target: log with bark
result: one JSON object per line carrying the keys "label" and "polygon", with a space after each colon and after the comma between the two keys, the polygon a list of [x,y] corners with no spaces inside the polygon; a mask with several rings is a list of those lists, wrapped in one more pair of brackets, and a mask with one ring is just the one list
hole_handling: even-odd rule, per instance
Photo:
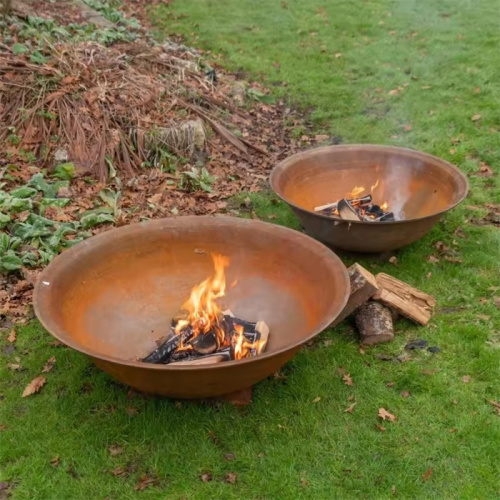
{"label": "log with bark", "polygon": [[355,314],[355,321],[361,336],[362,345],[372,345],[392,341],[394,336],[393,324],[391,310],[378,302],[370,301],[358,308]]}
{"label": "log with bark", "polygon": [[353,313],[356,309],[368,301],[378,290],[378,286],[374,275],[357,263],[348,268],[348,272],[350,280],[350,295],[347,303],[343,310],[331,326],[334,326],[338,324]]}

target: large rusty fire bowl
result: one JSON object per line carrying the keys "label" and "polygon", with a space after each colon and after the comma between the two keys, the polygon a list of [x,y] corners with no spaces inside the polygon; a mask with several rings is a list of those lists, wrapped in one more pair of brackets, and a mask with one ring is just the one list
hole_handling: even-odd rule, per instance
{"label": "large rusty fire bowl", "polygon": [[[294,155],[278,164],[272,171],[270,182],[275,193],[289,204],[308,234],[325,243],[339,249],[360,252],[381,252],[401,248],[419,239],[426,234],[445,212],[453,208],[465,198],[468,192],[468,181],[458,168],[443,160],[425,153],[403,148],[375,145],[342,145],[319,148]],[[336,201],[342,198],[356,186],[365,186],[370,193],[370,186],[375,185],[378,179],[379,184],[374,193],[374,201],[381,203],[387,201],[391,210],[395,207],[404,210],[406,220],[390,222],[345,221],[339,218],[333,218],[313,212],[315,207]]]}
{"label": "large rusty fire bowl", "polygon": [[[145,222],[115,229],[89,239],[64,252],[43,271],[35,287],[34,303],[36,314],[46,329],[60,341],[92,358],[97,365],[116,379],[141,391],[181,398],[207,397],[227,394],[252,385],[275,372],[295,354],[301,346],[328,326],[343,309],[349,295],[349,282],[346,270],[340,259],[323,245],[301,233],[258,221],[224,217],[180,217]],[[172,315],[177,313],[193,286],[213,274],[212,252],[222,253],[231,259],[226,272],[227,294],[220,305],[230,308],[239,318],[266,321],[271,331],[267,349],[262,355],[249,359],[221,363],[213,366],[152,365],[136,361],[156,348],[155,341],[168,331]]]}

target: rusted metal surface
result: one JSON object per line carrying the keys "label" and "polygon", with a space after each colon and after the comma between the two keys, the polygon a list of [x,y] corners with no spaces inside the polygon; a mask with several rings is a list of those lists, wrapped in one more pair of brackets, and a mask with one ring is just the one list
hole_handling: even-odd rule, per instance
{"label": "rusted metal surface", "polygon": [[[468,192],[468,181],[458,168],[439,158],[413,150],[395,147],[372,145],[343,145],[319,148],[294,155],[278,164],[271,173],[270,183],[277,195],[289,204],[308,234],[334,248],[359,252],[381,252],[401,248],[419,239],[427,233],[443,214],[454,207],[466,197]],[[342,198],[356,186],[365,186],[369,189],[379,180],[375,196],[381,201],[389,201],[390,211],[395,204],[400,204],[405,212],[406,220],[383,222],[349,221],[314,213],[314,207],[330,203]]]}
{"label": "rusted metal surface", "polygon": [[[146,222],[114,229],[89,239],[64,252],[43,271],[35,288],[34,303],[36,314],[46,329],[60,341],[92,358],[97,365],[118,380],[142,391],[181,398],[209,397],[230,393],[250,386],[275,372],[294,355],[301,346],[328,326],[343,309],[349,294],[349,281],[346,269],[338,257],[323,245],[301,233],[259,221],[222,217],[180,217]],[[239,317],[253,321],[264,320],[271,330],[266,352],[257,357],[205,366],[153,365],[136,361],[156,348],[155,341],[169,331],[171,318],[176,314],[193,286],[214,273],[210,252],[221,253],[230,257],[230,264],[226,271],[228,289],[223,303]]]}

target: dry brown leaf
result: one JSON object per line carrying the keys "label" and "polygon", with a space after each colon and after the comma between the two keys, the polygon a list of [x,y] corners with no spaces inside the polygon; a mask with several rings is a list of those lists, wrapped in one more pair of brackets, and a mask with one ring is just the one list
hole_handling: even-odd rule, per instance
{"label": "dry brown leaf", "polygon": [[475,114],[471,117],[471,121],[475,122],[481,119],[481,114]]}
{"label": "dry brown leaf", "polygon": [[494,297],[493,300],[493,304],[498,308],[500,308],[500,297]]}
{"label": "dry brown leaf", "polygon": [[396,266],[397,266],[398,262],[398,260],[396,256],[393,256],[389,258],[389,262]]}
{"label": "dry brown leaf", "polygon": [[385,385],[388,387],[392,387],[396,384],[393,382],[389,382]]}
{"label": "dry brown leaf", "polygon": [[496,402],[498,401],[490,400],[486,400],[488,403],[494,407],[498,415],[500,416],[500,401]]}
{"label": "dry brown leaf", "polygon": [[210,473],[205,473],[201,475],[201,481],[204,482],[208,482],[212,481],[212,474]]}
{"label": "dry brown leaf", "polygon": [[448,432],[453,433],[454,433],[458,432],[458,428],[453,428]]}
{"label": "dry brown leaf", "polygon": [[123,453],[124,449],[119,445],[115,444],[108,446],[108,450],[111,456],[116,456],[122,453]]}
{"label": "dry brown leaf", "polygon": [[354,403],[348,407],[345,411],[347,413],[352,413],[357,403]]}
{"label": "dry brown leaf", "polygon": [[12,328],[7,339],[8,342],[13,343],[16,341],[16,332],[14,328]]}
{"label": "dry brown leaf", "polygon": [[384,408],[379,408],[378,412],[378,416],[384,420],[388,420],[392,422],[395,422],[397,418],[396,416],[390,413]]}
{"label": "dry brown leaf", "polygon": [[455,148],[454,150],[453,148],[449,150],[449,153],[452,155],[456,154],[455,153]]}
{"label": "dry brown leaf", "polygon": [[462,382],[465,383],[469,383],[471,379],[471,377],[467,375],[466,375],[462,377]]}
{"label": "dry brown leaf", "polygon": [[59,456],[53,457],[50,461],[51,466],[54,467],[54,468],[59,466]]}
{"label": "dry brown leaf", "polygon": [[133,417],[137,415],[139,413],[137,408],[133,407],[127,407],[126,410],[126,412],[129,417]]}
{"label": "dry brown leaf", "polygon": [[359,348],[359,352],[361,355],[365,355],[366,353],[365,349],[362,347]]}
{"label": "dry brown leaf", "polygon": [[427,260],[428,262],[433,263],[438,263],[440,260],[436,257],[432,255],[427,258]]}
{"label": "dry brown leaf", "polygon": [[394,485],[391,487],[391,491],[393,495],[396,493],[396,486]]}
{"label": "dry brown leaf", "polygon": [[47,373],[51,371],[54,366],[56,362],[56,357],[54,356],[50,357],[42,369],[42,373]]}
{"label": "dry brown leaf", "polygon": [[404,125],[404,131],[408,132],[412,130],[412,126],[408,124],[406,125]]}
{"label": "dry brown leaf", "polygon": [[353,386],[354,384],[354,383],[349,373],[346,373],[342,378],[345,384],[349,386]]}
{"label": "dry brown leaf", "polygon": [[313,405],[314,403],[318,403],[321,399],[321,397],[317,396],[319,397],[317,397],[312,401]]}
{"label": "dry brown leaf", "polygon": [[43,376],[38,376],[30,382],[23,392],[21,397],[27,397],[40,391],[40,389],[44,386],[46,382],[46,378]]}
{"label": "dry brown leaf", "polygon": [[481,161],[480,166],[480,167],[477,173],[477,175],[481,176],[482,177],[489,177],[493,176],[493,172],[492,168],[485,163]]}
{"label": "dry brown leaf", "polygon": [[335,58],[337,59],[342,57],[342,53],[338,52],[340,53],[335,53]]}
{"label": "dry brown leaf", "polygon": [[379,431],[380,430],[381,432],[385,432],[386,430],[386,428],[381,425],[382,424],[376,423],[375,425]]}
{"label": "dry brown leaf", "polygon": [[138,483],[134,486],[134,490],[137,491],[141,491],[145,489],[151,485],[157,484],[158,483],[158,479],[154,477],[149,476],[145,473],[140,479]]}
{"label": "dry brown leaf", "polygon": [[408,391],[402,391],[401,394],[402,397],[406,398],[410,396],[410,392]]}
{"label": "dry brown leaf", "polygon": [[21,364],[13,363],[8,363],[7,366],[10,370],[17,371],[23,370]]}
{"label": "dry brown leaf", "polygon": [[422,475],[422,479],[425,481],[428,481],[431,477],[433,474],[433,468],[431,467]]}
{"label": "dry brown leaf", "polygon": [[232,453],[226,453],[224,456],[225,460],[230,461],[234,460],[235,459],[235,455]]}
{"label": "dry brown leaf", "polygon": [[232,484],[236,483],[237,479],[237,475],[235,473],[229,472],[227,474],[226,472],[225,481],[227,483]]}
{"label": "dry brown leaf", "polygon": [[476,315],[477,318],[485,321],[489,321],[491,318],[491,316],[482,314],[480,314]]}

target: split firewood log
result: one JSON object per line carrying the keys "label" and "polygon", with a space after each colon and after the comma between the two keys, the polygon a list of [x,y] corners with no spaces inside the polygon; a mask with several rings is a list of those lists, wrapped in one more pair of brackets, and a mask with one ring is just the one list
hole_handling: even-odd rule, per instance
{"label": "split firewood log", "polygon": [[362,344],[371,345],[392,341],[394,337],[393,324],[391,310],[378,302],[371,301],[358,308],[355,314],[355,321],[361,336]]}
{"label": "split firewood log", "polygon": [[437,301],[431,296],[391,276],[384,273],[379,273],[376,277],[376,281],[379,288],[378,292],[372,297],[376,300],[396,311],[402,315],[424,326],[428,323],[431,317],[432,310]]}
{"label": "split firewood log", "polygon": [[374,275],[357,263],[348,268],[348,272],[350,280],[350,295],[347,303],[343,310],[332,324],[332,327],[337,325],[350,315],[359,307],[366,303],[378,290],[378,286]]}

